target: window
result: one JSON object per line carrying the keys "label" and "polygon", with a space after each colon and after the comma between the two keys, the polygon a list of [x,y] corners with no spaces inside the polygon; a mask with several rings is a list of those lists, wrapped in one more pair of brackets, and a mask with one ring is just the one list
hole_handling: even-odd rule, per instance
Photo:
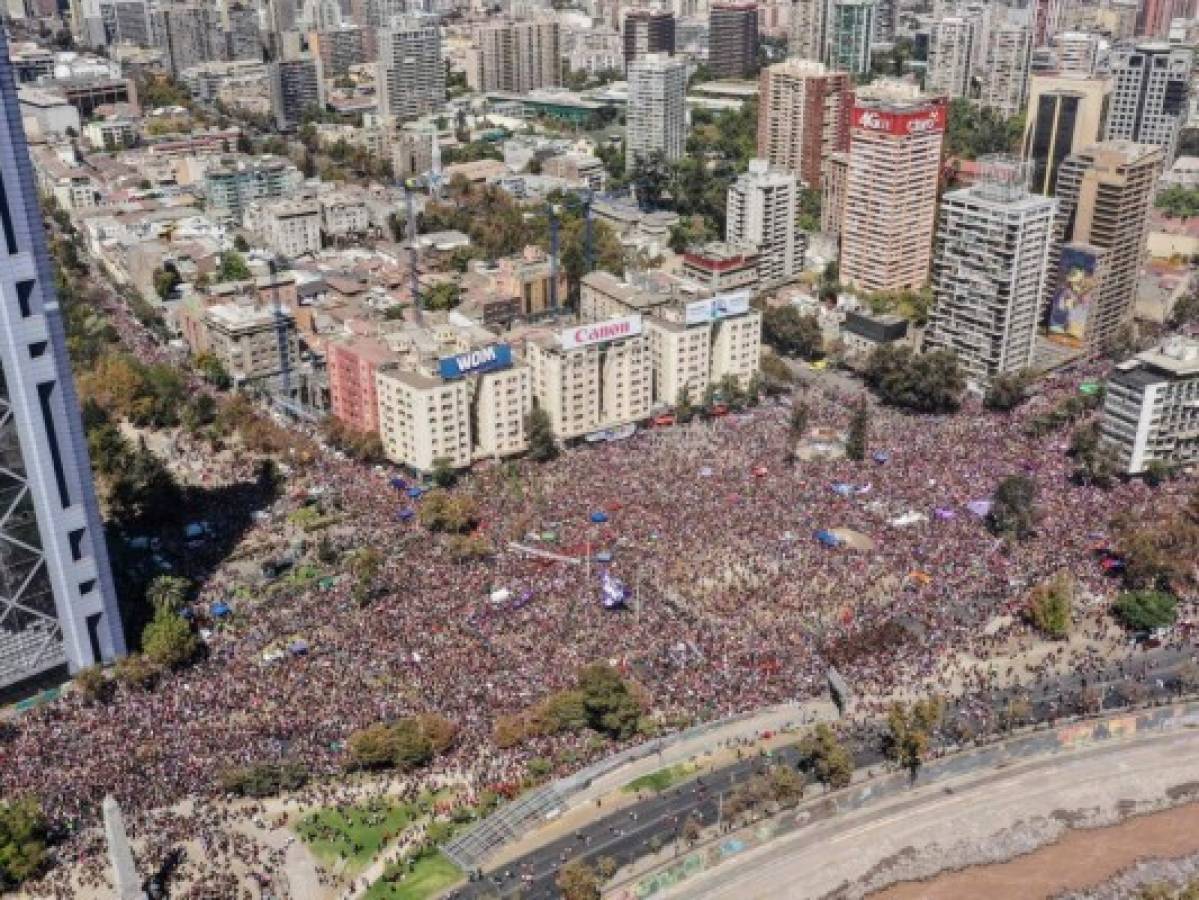
{"label": "window", "polygon": [[6,191],[2,175],[0,175],[0,226],[3,230],[8,253],[13,256],[18,252],[18,248]]}
{"label": "window", "polygon": [[30,279],[17,282],[16,287],[18,301],[21,317],[26,318],[32,315],[31,297],[35,284],[34,280]]}
{"label": "window", "polygon": [[68,535],[72,559],[77,562],[83,559],[83,542],[86,535],[86,529],[80,529],[72,530]]}
{"label": "window", "polygon": [[38,385],[39,401],[53,468],[62,506],[66,508],[71,506],[71,499],[58,440],[51,401],[55,387],[55,382],[49,381]]}

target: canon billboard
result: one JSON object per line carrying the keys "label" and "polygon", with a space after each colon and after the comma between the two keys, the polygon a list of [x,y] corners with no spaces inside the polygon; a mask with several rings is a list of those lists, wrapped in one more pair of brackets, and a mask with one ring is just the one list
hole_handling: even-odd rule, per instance
{"label": "canon billboard", "polygon": [[852,127],[868,131],[885,133],[897,136],[917,135],[931,133],[943,133],[948,122],[945,104],[935,103],[916,110],[903,112],[882,110],[871,106],[864,106],[855,107],[852,118]]}
{"label": "canon billboard", "polygon": [[559,338],[562,348],[565,350],[632,337],[642,333],[642,317],[638,314],[593,323],[582,324],[560,332]]}

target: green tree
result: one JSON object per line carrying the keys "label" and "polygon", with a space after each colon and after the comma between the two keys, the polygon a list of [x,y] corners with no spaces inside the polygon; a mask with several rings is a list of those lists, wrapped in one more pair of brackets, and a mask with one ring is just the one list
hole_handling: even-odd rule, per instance
{"label": "green tree", "polygon": [[811,410],[807,403],[798,401],[793,404],[789,420],[789,428],[792,438],[797,439],[802,438],[807,431],[810,422]]}
{"label": "green tree", "polygon": [[48,827],[39,802],[32,797],[0,800],[0,887],[13,890],[39,873],[47,865],[47,851]]}
{"label": "green tree", "polygon": [[823,335],[818,322],[814,316],[804,316],[791,304],[780,306],[770,306],[762,314],[763,340],[779,354],[791,356],[797,355],[809,359],[819,356],[823,349]]}
{"label": "green tree", "polygon": [[430,476],[434,484],[441,488],[449,488],[453,486],[457,479],[457,474],[451,464],[450,460],[444,457],[440,457],[433,460],[433,465]]}
{"label": "green tree", "polygon": [[1067,637],[1072,626],[1075,583],[1072,575],[1064,570],[1033,589],[1026,610],[1026,618],[1036,629],[1049,638],[1060,640]]}
{"label": "green tree", "polygon": [[662,150],[654,150],[647,154],[638,156],[634,162],[631,172],[631,181],[635,191],[638,203],[643,210],[657,210],[661,205],[663,196],[670,182],[672,173],[670,165]]}
{"label": "green tree", "polygon": [[394,765],[403,772],[413,771],[429,763],[435,757],[432,741],[422,728],[418,720],[408,718],[400,720],[392,726],[394,734],[395,748]]}
{"label": "green tree", "polygon": [[1118,468],[1118,462],[1112,449],[1101,442],[1098,419],[1080,424],[1073,432],[1068,452],[1075,462],[1074,479],[1080,483],[1107,489],[1113,484]]}
{"label": "green tree", "polygon": [[197,355],[194,361],[195,368],[205,380],[219,389],[226,390],[232,385],[232,379],[220,359],[211,353],[202,353]]}
{"label": "green tree", "polygon": [[250,278],[250,270],[243,256],[235,250],[223,252],[220,257],[220,264],[218,270],[218,280],[222,282],[235,281],[244,281]]}
{"label": "green tree", "polygon": [[380,723],[352,733],[349,737],[346,745],[350,759],[355,767],[366,769],[378,769],[391,767],[396,757],[396,745],[395,734],[390,726]]}
{"label": "green tree", "polygon": [[965,386],[965,377],[952,351],[937,351],[918,355],[908,346],[885,345],[875,350],[868,359],[865,375],[867,381],[887,404],[926,413],[946,413],[957,409]]}
{"label": "green tree", "polygon": [[145,628],[142,635],[142,647],[147,658],[157,666],[168,669],[178,667],[189,661],[195,654],[198,647],[198,643],[189,623],[167,605],[162,604],[156,607],[154,618]]}
{"label": "green tree", "polygon": [[238,252],[244,254],[250,250],[250,246],[247,240],[241,233],[234,236],[234,249]]}
{"label": "green tree", "polygon": [[1160,191],[1155,198],[1155,206],[1168,216],[1185,220],[1199,214],[1199,189],[1176,186],[1172,186]]}
{"label": "green tree", "polygon": [[607,664],[595,663],[581,670],[578,679],[578,688],[582,694],[590,728],[615,738],[622,739],[632,736],[636,731],[643,711],[641,705],[617,671]]}
{"label": "green tree", "polygon": [[436,311],[443,311],[456,308],[461,303],[461,286],[455,282],[442,282],[432,286],[423,292],[422,300],[424,308]]}
{"label": "green tree", "polygon": [[111,685],[105,676],[103,669],[98,665],[94,665],[82,669],[76,673],[73,683],[75,688],[84,699],[90,703],[104,702],[111,692]]}
{"label": "green tree", "polygon": [[146,588],[145,599],[153,608],[165,607],[172,612],[178,613],[182,610],[192,587],[191,580],[182,577],[166,575],[159,575],[154,578]]}
{"label": "green tree", "polygon": [[800,744],[801,765],[817,780],[831,789],[839,789],[849,785],[854,769],[854,762],[852,756],[827,723],[820,723]]}
{"label": "green tree", "polygon": [[161,300],[166,300],[174,291],[181,281],[179,274],[174,268],[159,268],[154,270],[152,277],[155,292]]}
{"label": "green tree", "polygon": [[124,456],[122,468],[112,473],[107,482],[106,499],[110,513],[114,519],[126,524],[136,523],[159,524],[176,520],[180,509],[181,493],[173,475],[154,454],[142,444]]}
{"label": "green tree", "polygon": [[542,407],[535,407],[527,417],[526,426],[529,447],[528,454],[531,459],[538,462],[544,462],[555,458],[558,454],[558,446],[552,428],[552,423],[548,413]]}
{"label": "green tree", "polygon": [[932,731],[939,725],[943,707],[937,698],[916,702],[909,708],[898,702],[892,704],[888,714],[888,731],[885,745],[888,756],[908,771],[914,777],[925,759],[931,742]]}
{"label": "green tree", "polygon": [[988,523],[992,531],[996,534],[1023,540],[1031,536],[1034,532],[1037,513],[1036,507],[1037,489],[1035,482],[1023,475],[1014,475],[1006,478],[998,485],[993,495],[991,509],[988,515]]}
{"label": "green tree", "polygon": [[675,410],[676,421],[681,424],[687,424],[694,418],[696,410],[692,397],[691,389],[689,385],[684,385],[677,393],[675,405]]}
{"label": "green tree", "polygon": [[868,450],[870,419],[870,410],[865,398],[860,398],[855,404],[852,413],[846,443],[846,455],[850,460],[861,461],[865,459]]}
{"label": "green tree", "polygon": [[1128,629],[1136,631],[1148,631],[1173,625],[1177,617],[1177,599],[1172,595],[1158,591],[1135,591],[1120,594],[1112,608],[1113,614]]}
{"label": "green tree", "polygon": [[1007,119],[993,109],[977,106],[968,99],[959,98],[950,101],[944,151],[949,156],[972,160],[988,154],[1016,151],[1024,129],[1022,117]]}
{"label": "green tree", "polygon": [[601,885],[596,871],[582,859],[575,859],[562,866],[555,879],[555,884],[561,893],[563,900],[601,900]]}
{"label": "green tree", "polygon": [[984,406],[988,409],[1001,412],[1008,412],[1016,408],[1028,398],[1028,387],[1031,381],[1030,373],[1025,369],[1018,372],[1000,375],[993,379],[984,398]]}

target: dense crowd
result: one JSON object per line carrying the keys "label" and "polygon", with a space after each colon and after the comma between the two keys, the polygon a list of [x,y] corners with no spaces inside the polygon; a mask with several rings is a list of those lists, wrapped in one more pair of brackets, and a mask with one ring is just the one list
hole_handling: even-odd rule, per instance
{"label": "dense crowd", "polygon": [[[595,660],[609,660],[643,685],[663,722],[690,722],[820,693],[830,663],[862,694],[884,695],[898,686],[942,677],[947,652],[962,649],[982,658],[1011,635],[985,626],[1016,611],[1030,586],[1063,568],[1073,571],[1085,593],[1113,592],[1091,552],[1114,514],[1178,502],[1191,485],[1122,483],[1107,491],[1071,483],[1067,429],[1036,439],[1018,425],[1078,389],[1079,371],[1044,383],[1038,397],[1011,416],[984,412],[974,404],[955,416],[931,419],[875,409],[868,459],[795,462],[786,406],[769,404],[743,415],[640,434],[629,440],[571,450],[553,462],[492,465],[453,488],[473,496],[480,508],[479,531],[498,552],[489,560],[458,561],[445,538],[427,533],[407,511],[421,503],[394,483],[395,473],[328,456],[292,476],[284,496],[252,525],[242,542],[267,556],[306,541],[311,562],[326,575],[339,569],[315,562],[314,538],[289,523],[289,515],[314,496],[342,521],[330,531],[345,554],[372,546],[383,557],[379,588],[366,606],[355,600],[352,577],[289,579],[283,589],[264,589],[241,558],[205,577],[197,609],[228,601],[234,619],[210,634],[206,659],[144,692],[122,686],[112,703],[91,705],[73,697],[24,715],[0,750],[3,793],[36,792],[55,821],[90,823],[104,794],[113,794],[137,817],[188,796],[213,797],[221,771],[271,760],[300,760],[320,774],[345,764],[344,741],[355,729],[415,712],[437,711],[459,726],[458,747],[434,767],[483,788],[517,784],[533,756],[579,760],[603,751],[579,736],[540,737],[506,750],[492,740],[495,721],[569,685],[575,671]],[[994,537],[968,504],[987,499],[1003,477],[1021,472],[1038,483],[1040,523],[1034,539],[1013,545]],[[814,427],[846,428],[847,398],[812,390],[803,395]],[[185,466],[210,485],[249,471],[249,459],[207,460],[190,446]],[[871,549],[826,546],[812,537],[822,529],[850,529],[873,542]],[[604,572],[624,583],[629,594],[623,609],[607,609],[600,599]],[[284,652],[299,640],[307,652]]]}

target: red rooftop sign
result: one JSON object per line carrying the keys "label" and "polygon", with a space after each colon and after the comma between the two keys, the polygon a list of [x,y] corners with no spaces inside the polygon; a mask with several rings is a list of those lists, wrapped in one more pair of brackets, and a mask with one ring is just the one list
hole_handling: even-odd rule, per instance
{"label": "red rooftop sign", "polygon": [[918,110],[909,112],[892,112],[870,107],[854,107],[852,119],[852,127],[868,131],[887,133],[896,136],[914,135],[944,132],[947,120],[947,112],[944,104],[934,104]]}

